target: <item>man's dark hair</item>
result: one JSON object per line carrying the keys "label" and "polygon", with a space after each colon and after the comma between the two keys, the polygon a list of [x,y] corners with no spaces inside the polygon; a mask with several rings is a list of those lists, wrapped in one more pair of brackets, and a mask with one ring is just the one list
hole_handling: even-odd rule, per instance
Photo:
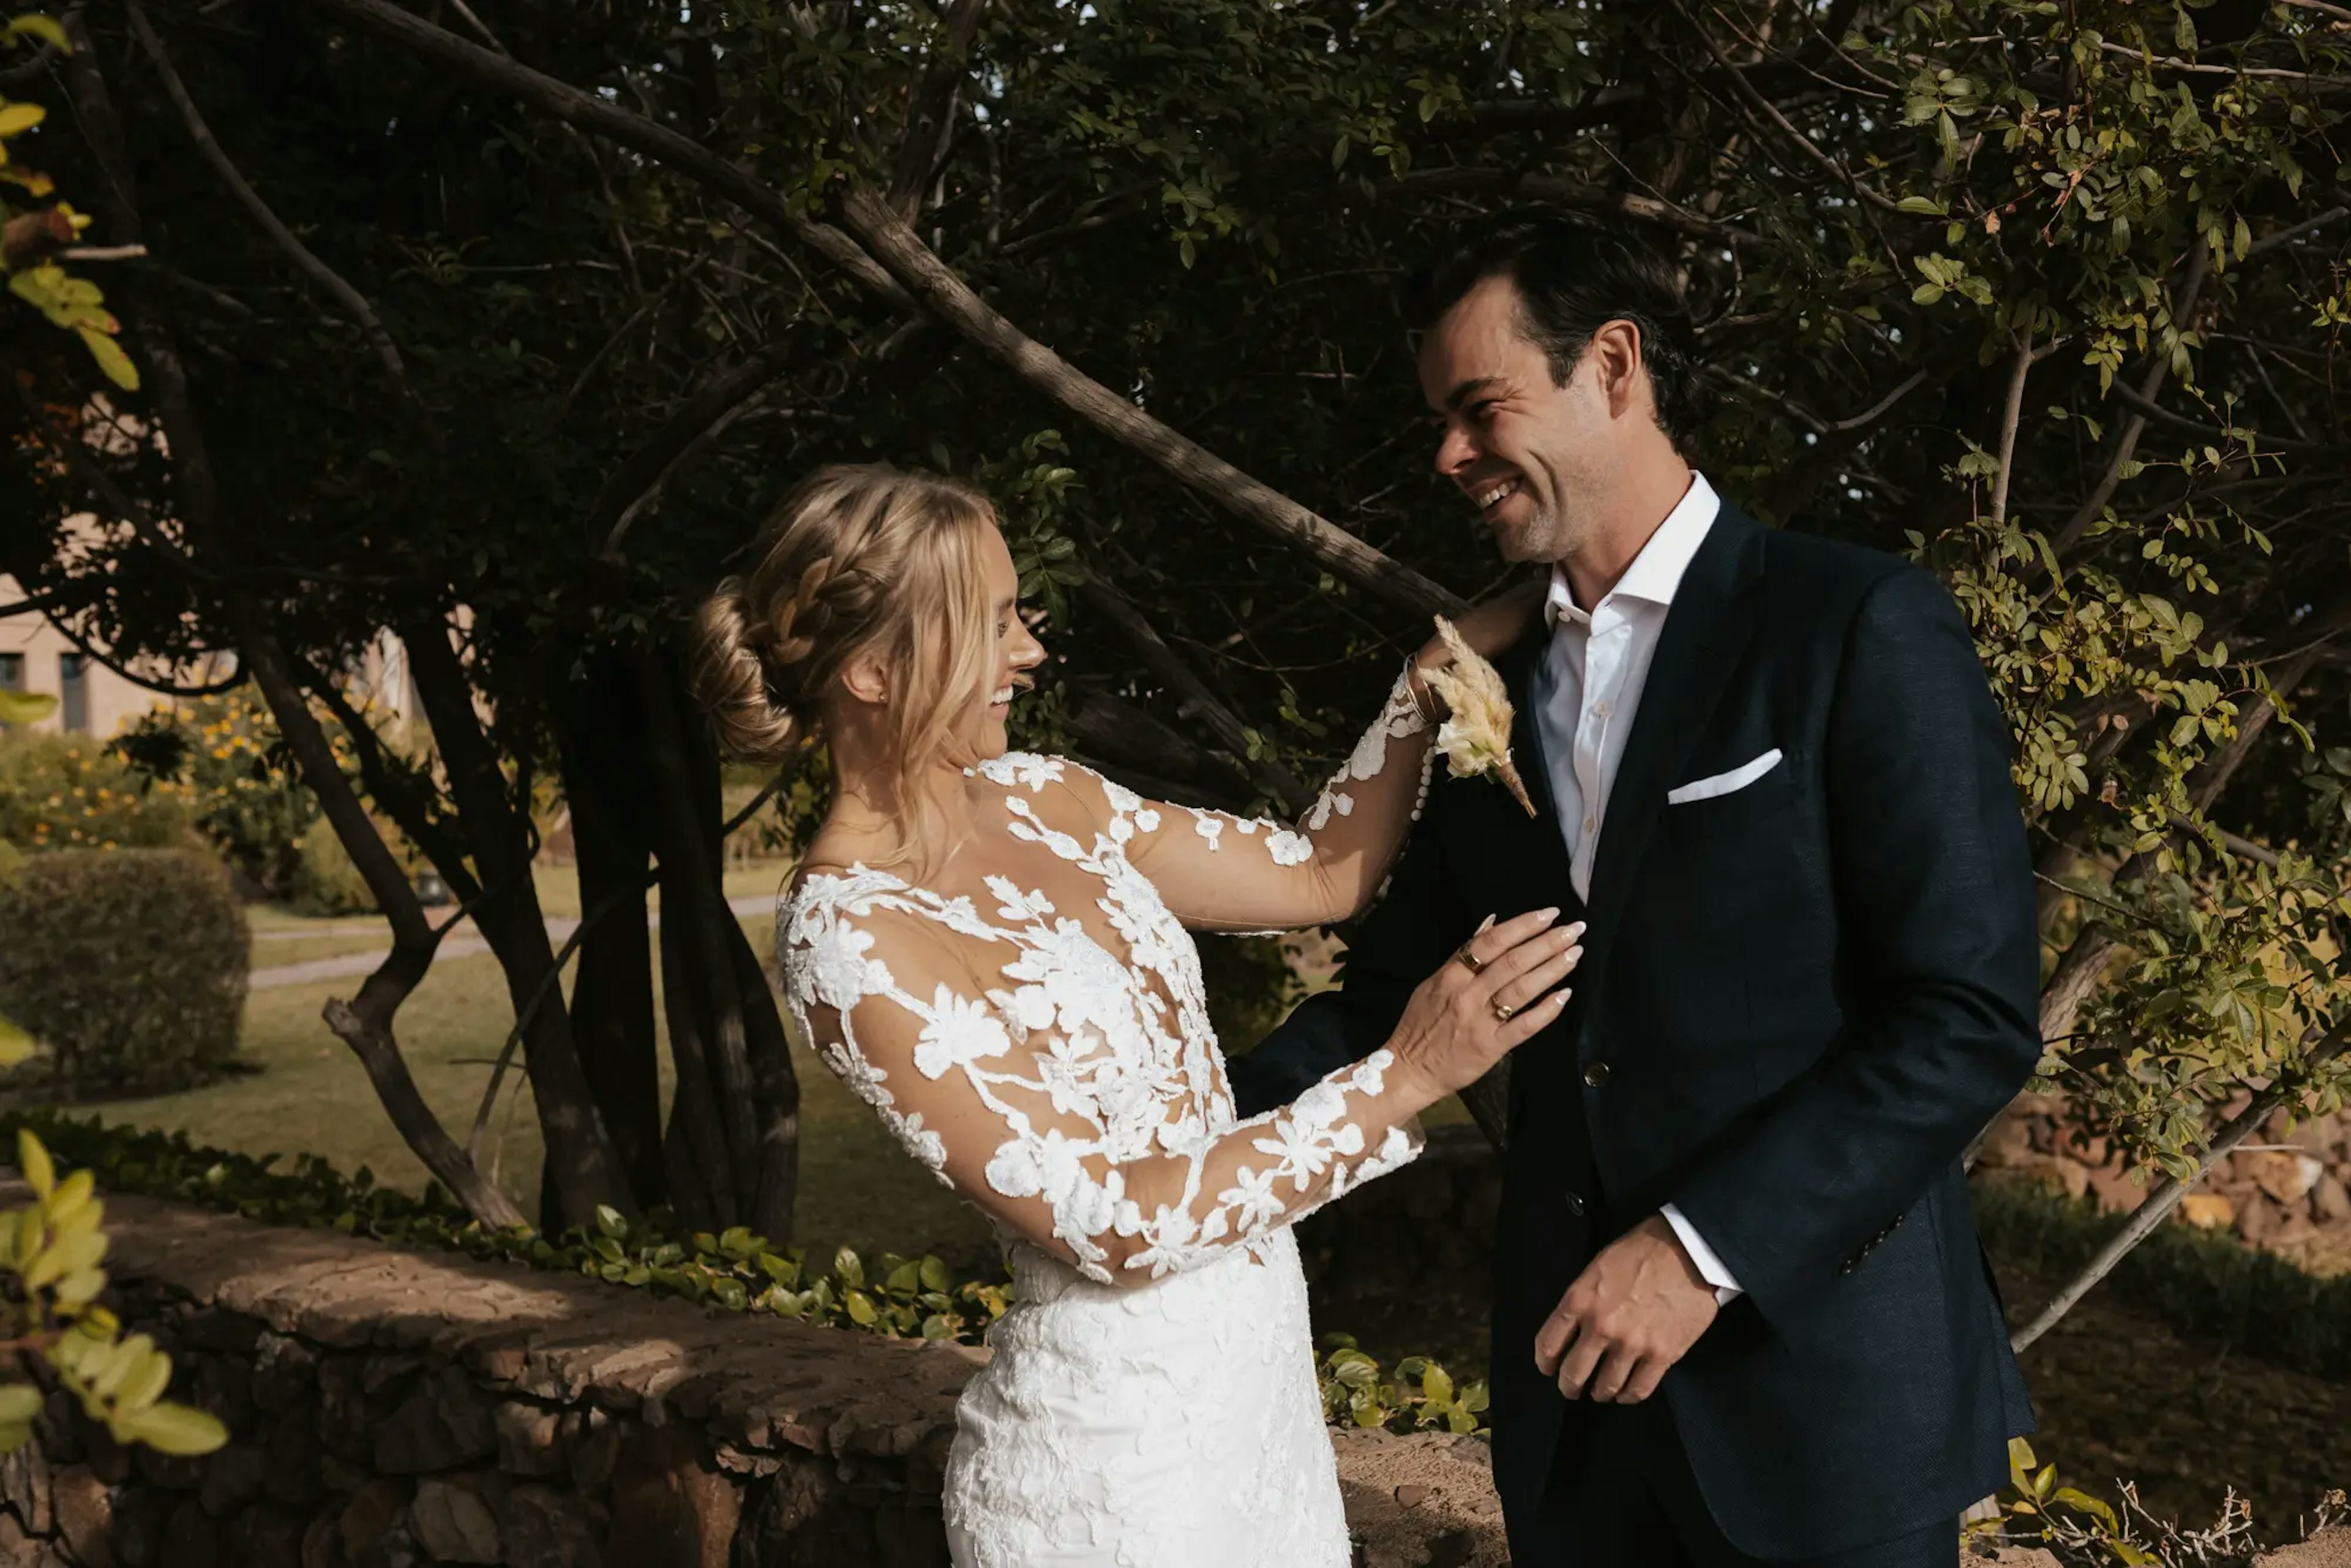
{"label": "man's dark hair", "polygon": [[1555,384],[1564,384],[1599,327],[1614,319],[1637,326],[1660,426],[1677,447],[1685,447],[1701,422],[1696,336],[1676,266],[1628,221],[1607,215],[1568,214],[1549,208],[1508,209],[1467,222],[1452,231],[1406,284],[1404,300],[1407,326],[1416,332],[1427,329],[1479,284],[1498,275],[1511,277],[1522,301],[1522,331],[1545,353]]}

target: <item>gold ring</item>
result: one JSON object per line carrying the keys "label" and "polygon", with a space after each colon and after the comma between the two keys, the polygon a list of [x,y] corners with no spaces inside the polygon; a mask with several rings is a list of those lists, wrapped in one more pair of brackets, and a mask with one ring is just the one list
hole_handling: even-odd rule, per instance
{"label": "gold ring", "polygon": [[1517,1009],[1495,998],[1489,1005],[1492,1012],[1498,1022],[1508,1024]]}
{"label": "gold ring", "polygon": [[1455,956],[1473,974],[1479,973],[1486,967],[1485,963],[1475,956],[1468,944],[1465,942],[1457,951]]}

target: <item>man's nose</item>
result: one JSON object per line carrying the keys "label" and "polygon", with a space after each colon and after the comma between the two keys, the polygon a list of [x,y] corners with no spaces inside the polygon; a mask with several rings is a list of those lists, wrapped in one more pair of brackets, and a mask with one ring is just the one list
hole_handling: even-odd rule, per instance
{"label": "man's nose", "polygon": [[1458,476],[1475,462],[1478,455],[1476,445],[1466,431],[1457,424],[1447,424],[1435,456],[1435,467],[1439,474],[1450,477]]}

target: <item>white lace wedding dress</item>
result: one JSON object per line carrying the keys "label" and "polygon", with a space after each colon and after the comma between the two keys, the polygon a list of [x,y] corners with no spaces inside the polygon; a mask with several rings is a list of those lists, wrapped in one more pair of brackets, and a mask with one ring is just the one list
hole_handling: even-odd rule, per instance
{"label": "white lace wedding dress", "polygon": [[1344,1568],[1351,1552],[1320,1396],[1292,1222],[1353,1186],[1413,1158],[1419,1138],[1378,1104],[1386,1052],[1334,1073],[1280,1112],[1237,1122],[1187,927],[1234,930],[1303,925],[1347,914],[1377,886],[1426,791],[1429,752],[1424,725],[1401,686],[1299,830],[1150,802],[1063,759],[1009,754],[974,770],[987,810],[1002,816],[947,862],[971,887],[932,890],[864,865],[806,872],[781,908],[778,937],[789,1005],[803,1035],[919,1161],[994,1218],[1008,1244],[1016,1301],[989,1333],[993,1357],[963,1395],[944,1499],[954,1562],[967,1568],[1112,1564],[1123,1568]]}

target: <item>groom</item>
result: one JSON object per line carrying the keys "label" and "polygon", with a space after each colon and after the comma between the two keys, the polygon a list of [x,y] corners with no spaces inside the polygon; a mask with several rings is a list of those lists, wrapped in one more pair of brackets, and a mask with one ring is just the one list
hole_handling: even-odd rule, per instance
{"label": "groom", "polygon": [[1436,457],[1509,559],[1549,567],[1545,615],[1501,665],[1519,709],[1513,752],[1541,810],[1532,821],[1490,780],[1438,779],[1392,886],[1351,945],[1343,989],[1312,998],[1231,1074],[1243,1115],[1267,1109],[1386,1039],[1414,986],[1454,956],[1482,918],[1557,903],[1591,925],[1569,1010],[1513,1054],[1493,1295],[1491,1367],[1494,1471],[1520,1567],[1775,1562],[1874,1568],[1955,1563],[1958,1515],[2005,1480],[2007,1440],[2033,1421],[1970,1214],[1961,1151],[2026,1081],[2038,1056],[2034,898],[2004,727],[1954,602],[1931,576],[1886,555],[1757,525],[1687,465],[1699,354],[1673,265],[1626,227],[1523,212],[1485,219],[1451,237],[1412,291],[1423,390],[1444,431]]}

